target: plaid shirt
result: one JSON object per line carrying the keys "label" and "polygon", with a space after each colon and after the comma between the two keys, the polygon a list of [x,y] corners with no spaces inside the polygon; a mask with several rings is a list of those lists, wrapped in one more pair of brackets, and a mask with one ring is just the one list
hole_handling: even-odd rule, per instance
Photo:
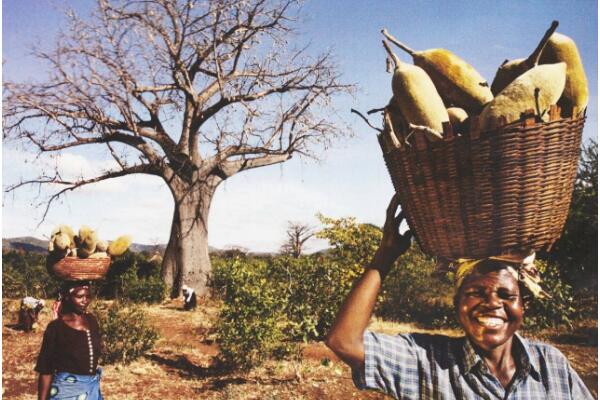
{"label": "plaid shirt", "polygon": [[529,341],[515,334],[515,359],[517,370],[509,387],[505,390],[498,380],[491,374],[483,361],[466,338],[452,338],[440,335],[408,334],[393,336],[368,332],[364,333],[365,359],[365,368],[361,371],[353,371],[353,379],[357,388],[378,390],[398,399],[498,399],[512,400],[581,399],[593,399],[589,391],[561,352],[550,345]]}

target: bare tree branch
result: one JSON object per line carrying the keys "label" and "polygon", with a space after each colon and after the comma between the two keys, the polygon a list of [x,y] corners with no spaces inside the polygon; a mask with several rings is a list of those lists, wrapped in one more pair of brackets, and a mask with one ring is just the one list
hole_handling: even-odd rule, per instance
{"label": "bare tree branch", "polygon": [[3,134],[8,143],[14,140],[29,144],[41,154],[52,154],[87,145],[102,144],[107,159],[113,159],[121,169],[120,175],[138,173],[129,166],[139,165],[161,176],[172,190],[191,190],[209,181],[213,185],[241,171],[287,161],[293,154],[312,157],[348,130],[336,118],[332,103],[334,97],[351,91],[353,86],[341,82],[339,73],[329,53],[316,57],[309,55],[307,47],[294,47],[287,41],[294,30],[296,1],[178,0],[97,0],[97,6],[90,18],[69,17],[70,25],[59,37],[51,50],[36,51],[36,55],[49,69],[49,76],[41,82],[16,83],[8,80],[4,83]]}

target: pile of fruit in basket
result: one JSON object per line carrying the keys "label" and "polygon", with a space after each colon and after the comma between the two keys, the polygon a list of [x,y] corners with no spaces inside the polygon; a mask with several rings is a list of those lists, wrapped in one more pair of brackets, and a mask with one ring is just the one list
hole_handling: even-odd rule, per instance
{"label": "pile of fruit in basket", "polygon": [[[385,139],[386,147],[397,148],[414,144],[415,140],[424,140],[412,134],[415,127],[420,127],[417,135],[426,136],[428,142],[444,140],[444,125],[450,125],[453,134],[460,135],[469,131],[473,117],[477,117],[477,128],[482,131],[492,130],[521,119],[523,113],[533,111],[537,122],[547,121],[550,107],[557,104],[560,108],[562,117],[576,117],[583,114],[589,99],[587,80],[577,47],[572,39],[560,33],[554,33],[559,22],[554,21],[530,57],[505,62],[500,66],[491,85],[468,63],[446,49],[413,50],[397,40],[384,29],[382,32],[386,39],[383,43],[388,55],[388,65],[394,64],[392,84],[393,97],[384,110],[384,129],[394,133]],[[388,40],[410,54],[415,65],[402,62],[390,48]]]}
{"label": "pile of fruit in basket", "polygon": [[68,225],[60,225],[53,231],[48,246],[49,256],[56,261],[66,257],[70,257],[84,259],[100,259],[120,256],[128,249],[131,244],[132,240],[130,236],[124,235],[109,243],[103,240],[99,240],[96,232],[87,226],[81,226],[77,235]]}

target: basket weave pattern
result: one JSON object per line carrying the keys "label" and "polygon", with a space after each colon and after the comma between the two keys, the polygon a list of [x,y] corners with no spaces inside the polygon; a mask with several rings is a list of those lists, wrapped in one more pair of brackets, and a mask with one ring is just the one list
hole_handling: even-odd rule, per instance
{"label": "basket weave pattern", "polygon": [[546,123],[518,122],[492,131],[452,137],[441,142],[428,144],[420,149],[406,147],[390,149],[380,140],[388,170],[410,225],[423,251],[432,255],[450,258],[466,257],[481,258],[517,250],[549,248],[561,234],[567,216],[577,170],[582,133],[585,117],[554,120]]}
{"label": "basket weave pattern", "polygon": [[89,258],[83,259],[75,257],[66,257],[61,259],[57,262],[49,266],[51,273],[59,279],[70,281],[87,280],[95,280],[104,278],[109,268],[111,261],[110,257],[103,258],[91,259]]}

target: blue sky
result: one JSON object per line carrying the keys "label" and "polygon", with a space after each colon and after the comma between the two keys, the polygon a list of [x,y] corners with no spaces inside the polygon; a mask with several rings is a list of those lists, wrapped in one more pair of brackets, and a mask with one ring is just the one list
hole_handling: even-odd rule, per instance
{"label": "blue sky", "polygon": [[[209,243],[217,248],[238,245],[257,251],[274,251],[280,247],[288,220],[317,225],[315,214],[319,212],[332,217],[353,216],[360,221],[382,225],[384,218],[384,211],[393,190],[373,131],[349,112],[351,107],[364,111],[385,105],[391,96],[390,75],[385,72],[385,54],[381,44],[380,28],[386,27],[390,33],[416,50],[440,47],[449,49],[469,62],[490,82],[502,60],[528,56],[554,18],[560,21],[558,31],[573,38],[577,44],[585,66],[591,95],[584,138],[597,136],[597,3],[590,0],[566,1],[371,1],[306,1],[302,10],[297,41],[311,43],[314,51],[332,49],[345,79],[359,87],[354,97],[340,100],[337,105],[339,112],[354,129],[354,137],[340,141],[323,154],[320,162],[293,159],[285,164],[254,170],[235,176],[219,187],[214,200],[209,221]],[[109,181],[70,195],[55,205],[42,225],[37,227],[44,208],[35,208],[34,190],[23,190],[3,197],[2,237],[31,236],[42,238],[48,235],[55,224],[68,223],[76,227],[86,224],[98,229],[101,237],[111,239],[120,234],[130,233],[138,243],[163,243],[168,239],[172,209],[172,199],[165,185],[157,178],[136,176]],[[29,55],[29,47],[34,44],[44,47],[52,44],[56,29],[65,22],[58,9],[68,3],[58,0],[4,0],[3,5],[3,79],[17,81],[35,79],[46,72]],[[3,149],[3,186],[15,183],[22,177],[31,177],[36,167],[57,162],[73,172],[90,170],[102,163],[96,151],[67,153],[57,161],[35,160],[22,147],[4,144]],[[71,1],[79,14],[85,14],[93,1]],[[321,248],[325,243],[312,241],[312,249]],[[411,59],[398,49],[398,54],[405,62]]]}

